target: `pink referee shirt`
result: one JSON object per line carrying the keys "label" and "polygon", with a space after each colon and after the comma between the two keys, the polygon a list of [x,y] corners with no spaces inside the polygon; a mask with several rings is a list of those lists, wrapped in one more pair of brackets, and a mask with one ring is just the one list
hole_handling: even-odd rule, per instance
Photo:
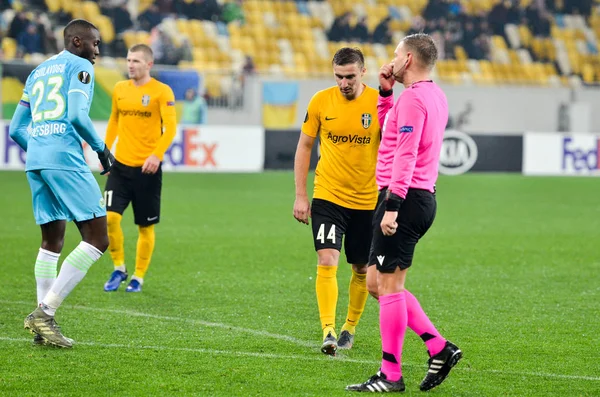
{"label": "pink referee shirt", "polygon": [[376,169],[376,179],[379,189],[386,187],[390,191],[405,199],[409,188],[425,189],[433,193],[438,174],[438,166],[443,137],[448,118],[448,103],[445,95],[439,86],[431,81],[422,81],[405,88],[394,105],[394,95],[387,97],[379,96],[377,108],[379,121],[383,128],[383,134],[378,153],[378,159]]}

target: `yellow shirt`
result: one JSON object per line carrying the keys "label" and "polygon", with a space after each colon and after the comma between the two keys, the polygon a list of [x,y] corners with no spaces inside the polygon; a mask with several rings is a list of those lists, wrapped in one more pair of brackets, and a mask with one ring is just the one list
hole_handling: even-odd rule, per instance
{"label": "yellow shirt", "polygon": [[326,200],[347,208],[362,210],[374,210],[377,200],[377,189],[375,175],[378,148],[380,141],[380,128],[377,115],[378,91],[365,85],[360,97],[348,101],[341,93],[338,87],[334,86],[316,93],[310,101],[302,130],[304,134],[313,137],[320,136],[320,158],[316,169],[315,180],[314,198]]}
{"label": "yellow shirt", "polygon": [[110,149],[118,137],[115,157],[119,162],[132,167],[141,167],[149,156],[154,154],[162,161],[164,154],[174,138],[176,131],[176,118],[174,94],[170,87],[152,78],[149,82],[142,86],[136,86],[132,80],[123,81],[116,84],[112,99],[112,111],[108,124],[105,142]]}

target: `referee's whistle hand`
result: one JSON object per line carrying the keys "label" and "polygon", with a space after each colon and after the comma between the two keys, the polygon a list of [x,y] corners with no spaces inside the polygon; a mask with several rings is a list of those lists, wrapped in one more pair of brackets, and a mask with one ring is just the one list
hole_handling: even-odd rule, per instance
{"label": "referee's whistle hand", "polygon": [[381,225],[382,233],[386,236],[391,236],[395,234],[398,226],[396,221],[398,213],[397,211],[386,211],[381,222],[380,227]]}
{"label": "referee's whistle hand", "polygon": [[293,215],[296,220],[307,225],[309,224],[309,217],[311,216],[310,211],[310,205],[307,197],[297,197],[294,202]]}

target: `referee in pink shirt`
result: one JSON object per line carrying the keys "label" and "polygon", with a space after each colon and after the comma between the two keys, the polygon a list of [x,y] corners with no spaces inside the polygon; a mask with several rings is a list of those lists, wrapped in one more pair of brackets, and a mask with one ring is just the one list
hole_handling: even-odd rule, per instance
{"label": "referee in pink shirt", "polygon": [[[462,352],[458,347],[442,337],[425,313],[417,300],[404,286],[408,270],[411,266],[416,245],[433,223],[436,211],[435,185],[438,174],[438,166],[444,131],[448,120],[448,104],[445,94],[438,85],[431,80],[430,73],[437,61],[437,50],[431,36],[420,33],[405,37],[396,49],[392,63],[382,67],[379,74],[380,88],[378,103],[378,117],[384,129],[378,155],[376,178],[380,193],[373,223],[374,228],[370,263],[377,266],[377,291],[373,291],[374,283],[370,283],[371,293],[378,296],[380,307],[380,330],[382,342],[382,363],[379,372],[362,384],[350,385],[346,389],[351,391],[374,392],[405,391],[401,367],[402,352],[405,332],[408,327],[418,334],[427,346],[430,357],[428,371],[420,386],[423,391],[429,390],[442,383],[452,368],[462,358]],[[406,87],[394,105],[393,85],[397,81]]]}

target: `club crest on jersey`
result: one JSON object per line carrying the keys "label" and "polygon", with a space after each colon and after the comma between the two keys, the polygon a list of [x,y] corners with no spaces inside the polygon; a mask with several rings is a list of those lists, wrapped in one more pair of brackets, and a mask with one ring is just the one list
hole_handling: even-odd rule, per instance
{"label": "club crest on jersey", "polygon": [[89,73],[84,71],[82,71],[78,73],[78,78],[81,83],[85,84],[89,84],[91,80],[91,77]]}
{"label": "club crest on jersey", "polygon": [[142,98],[142,105],[144,106],[148,106],[150,102],[150,96],[148,95],[143,95]]}
{"label": "club crest on jersey", "polygon": [[368,113],[363,113],[361,117],[362,125],[364,129],[368,129],[371,125],[372,121],[372,115]]}

